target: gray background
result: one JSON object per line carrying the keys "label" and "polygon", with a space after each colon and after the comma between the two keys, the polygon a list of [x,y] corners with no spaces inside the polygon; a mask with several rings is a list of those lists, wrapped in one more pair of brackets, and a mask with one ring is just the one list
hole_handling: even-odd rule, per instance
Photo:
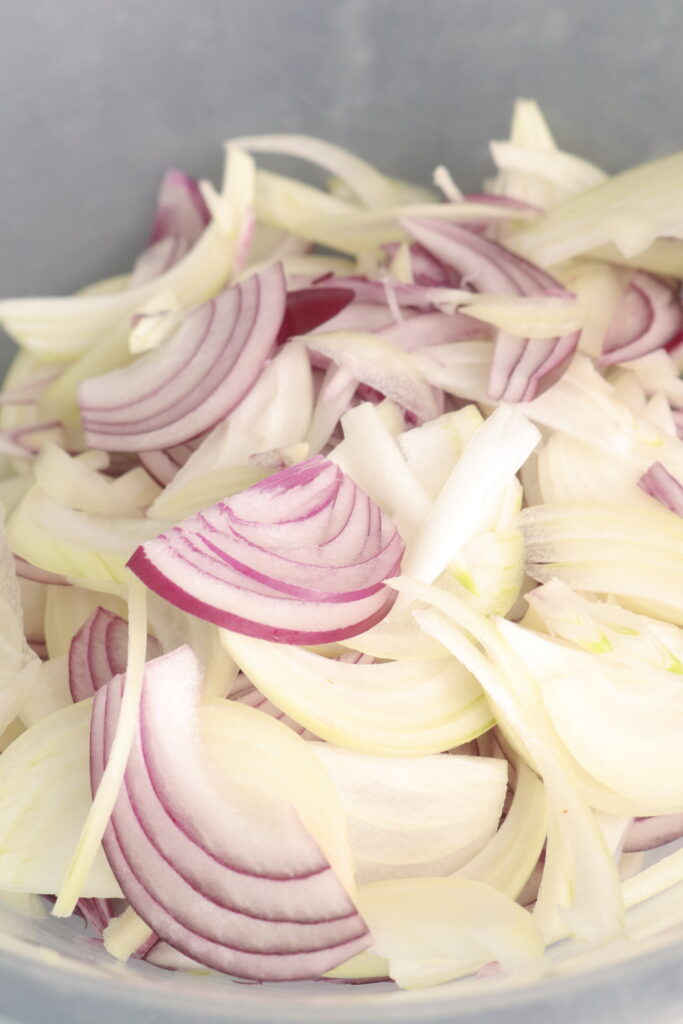
{"label": "gray background", "polygon": [[0,0],[0,295],[61,293],[108,273],[121,271],[144,241],[153,194],[163,168],[176,164],[198,175],[218,175],[221,141],[230,134],[273,130],[308,131],[348,144],[384,168],[427,181],[436,162],[446,161],[463,184],[473,188],[489,169],[486,142],[506,132],[513,97],[528,94],[541,100],[559,140],[612,169],[683,145],[681,110],[683,3],[679,0],[591,0],[205,0]]}

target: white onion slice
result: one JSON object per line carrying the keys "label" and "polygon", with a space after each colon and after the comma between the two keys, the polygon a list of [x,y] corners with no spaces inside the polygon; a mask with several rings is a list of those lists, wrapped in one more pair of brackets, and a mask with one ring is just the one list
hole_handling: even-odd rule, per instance
{"label": "white onion slice", "polygon": [[492,723],[492,717],[479,687],[467,671],[454,661],[432,658],[423,661],[405,660],[374,665],[348,664],[285,645],[270,643],[223,630],[220,635],[228,651],[247,676],[277,707],[321,738],[348,749],[383,756],[409,757],[449,750],[487,731]]}
{"label": "white onion slice", "polygon": [[231,139],[229,143],[250,151],[282,154],[303,159],[318,165],[341,179],[358,197],[363,204],[368,207],[388,205],[396,201],[397,193],[393,182],[365,161],[339,146],[311,136],[290,134],[243,136]]}
{"label": "white onion slice", "polygon": [[[542,776],[548,798],[548,857],[544,880],[535,913],[546,942],[561,937],[568,925],[576,936],[588,938],[607,937],[618,933],[622,927],[623,909],[617,872],[590,810],[579,793],[569,760],[553,729],[534,679],[492,623],[458,599],[436,588],[401,579],[392,584],[415,599],[426,601],[446,614],[451,621],[434,610],[414,612],[422,628],[436,638],[475,672],[495,708],[497,718],[512,745]],[[486,648],[488,658],[462,633],[465,628]]]}
{"label": "white onion slice", "polygon": [[372,883],[359,888],[358,901],[372,931],[373,943],[369,952],[386,959],[391,977],[403,988],[420,988],[474,973],[485,964],[496,961],[504,973],[525,976],[529,980],[543,972],[543,942],[532,917],[509,898],[480,882],[451,878],[412,878]]}
{"label": "white onion slice", "polygon": [[363,883],[389,878],[445,875],[453,873],[483,849],[496,830],[507,788],[507,762],[499,759],[442,754],[419,758],[378,758],[322,743],[308,744],[327,769],[339,793],[348,818],[349,836],[358,882]]}
{"label": "white onion slice", "polygon": [[573,589],[617,596],[622,604],[634,611],[683,626],[683,523],[667,509],[656,506],[566,502],[553,505],[534,506],[521,512],[521,521],[527,548],[527,573],[542,584],[556,577]]}
{"label": "white onion slice", "polygon": [[[11,891],[57,894],[61,886],[91,801],[88,750],[91,704],[85,701],[64,708],[38,722],[16,739],[0,759],[0,888]],[[103,851],[99,848],[83,882],[82,893],[85,897],[120,897],[122,893],[109,867]]]}

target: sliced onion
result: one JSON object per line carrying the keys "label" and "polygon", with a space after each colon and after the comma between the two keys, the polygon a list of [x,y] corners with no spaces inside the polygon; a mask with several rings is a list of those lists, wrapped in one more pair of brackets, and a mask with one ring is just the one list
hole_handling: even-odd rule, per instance
{"label": "sliced onion", "polygon": [[206,683],[199,714],[201,738],[214,780],[228,793],[237,782],[238,793],[243,782],[267,798],[285,802],[293,806],[302,824],[315,840],[342,885],[353,898],[355,891],[354,870],[344,809],[338,794],[326,770],[307,743],[282,721],[238,701],[206,698]]}
{"label": "sliced onion", "polygon": [[430,287],[372,280],[362,275],[341,276],[325,275],[321,278],[305,281],[312,288],[330,288],[349,289],[354,292],[356,303],[387,306],[387,283],[391,289],[398,304],[402,307],[411,307],[425,311],[433,310],[435,304],[432,298]]}
{"label": "sliced onion", "polygon": [[413,242],[409,247],[412,275],[414,283],[428,287],[456,287],[460,278],[458,273],[438,260],[424,247]]}
{"label": "sliced onion", "polygon": [[171,168],[163,177],[158,194],[157,206],[149,240],[151,245],[168,236],[181,236],[193,242],[199,238],[210,219],[209,211],[196,181],[181,171]]}
{"label": "sliced onion", "polygon": [[683,788],[681,784],[681,736],[683,732],[683,705],[678,673],[639,664],[627,665],[612,658],[569,649],[567,645],[505,620],[500,620],[499,627],[507,642],[539,683],[544,705],[556,732],[579,765],[605,788],[622,797],[642,815],[678,811],[683,805]]}
{"label": "sliced onion", "polygon": [[324,643],[352,636],[380,620],[391,605],[391,594],[382,581],[398,570],[403,550],[402,540],[390,519],[338,467],[318,456],[268,477],[246,491],[199,513],[137,549],[127,564],[148,587],[185,611],[238,632],[286,643]]}
{"label": "sliced onion", "polygon": [[[91,801],[88,765],[88,734],[91,710],[89,701],[64,708],[42,719],[17,738],[3,754],[0,763],[0,888],[11,891],[54,894],[58,892]],[[100,847],[84,880],[82,895],[86,897],[115,898],[123,895]]]}
{"label": "sliced onion", "polygon": [[[403,223],[411,235],[434,255],[461,274],[462,281],[475,291],[502,294],[532,295],[539,294],[559,296],[568,295],[552,277],[495,243],[457,225],[427,220],[410,220]],[[578,333],[544,340],[518,338],[504,332],[498,335],[489,384],[489,395],[493,400],[529,401],[556,381],[566,369],[578,343]]]}
{"label": "sliced onion", "polygon": [[111,595],[88,590],[72,585],[67,590],[46,588],[44,622],[45,637],[50,657],[55,658],[66,656],[67,660],[72,638],[88,617],[100,606],[121,617],[128,615],[125,599]]}
{"label": "sliced onion", "polygon": [[[74,702],[91,697],[114,676],[124,672],[127,664],[128,626],[125,620],[102,607],[98,607],[87,619],[73,637],[69,650],[69,687]],[[157,657],[161,652],[160,643],[150,635],[147,642],[147,659]]]}
{"label": "sliced onion", "polygon": [[251,707],[278,720],[298,734],[307,739],[314,738],[314,734],[287,715],[268,699],[244,674],[240,672],[230,692],[230,699]]}
{"label": "sliced onion", "polygon": [[68,580],[63,576],[43,569],[33,565],[23,558],[15,554],[15,562],[16,574],[18,578],[44,584],[62,586],[68,585]]}
{"label": "sliced onion", "polygon": [[285,298],[284,277],[281,265],[275,265],[232,287],[190,313],[176,334],[155,349],[124,369],[84,381],[79,388],[79,404],[87,439],[90,446],[120,451],[148,450],[180,444],[204,432],[228,414],[241,400],[255,381],[273,347],[283,317]]}
{"label": "sliced onion", "polygon": [[[20,383],[5,385],[0,396],[0,406],[30,406],[35,405],[44,391],[55,379],[59,374],[59,369],[55,369],[53,365],[42,369],[36,369],[36,372],[22,379]],[[6,378],[6,382],[10,379],[9,373]]]}
{"label": "sliced onion", "polygon": [[308,333],[335,317],[353,301],[354,293],[351,289],[342,287],[318,287],[288,291],[286,301],[284,314],[277,338],[279,344],[291,337]]}
{"label": "sliced onion", "polygon": [[290,134],[244,136],[230,140],[230,143],[252,152],[261,152],[281,154],[306,160],[322,167],[342,180],[358,197],[365,206],[371,207],[389,205],[397,200],[397,190],[392,181],[379,172],[370,164],[341,147],[311,136]]}
{"label": "sliced onion", "polygon": [[431,504],[429,496],[407,464],[396,441],[384,423],[378,406],[366,402],[348,411],[341,419],[345,440],[336,446],[331,457],[379,506],[391,515],[405,541],[411,540],[430,511]]}
{"label": "sliced onion", "polygon": [[469,673],[455,661],[434,657],[421,661],[409,659],[370,665],[345,663],[303,650],[222,631],[220,639],[242,670],[277,707],[321,738],[348,749],[381,756],[408,757],[447,751],[487,731],[492,725],[491,715],[480,688]]}
{"label": "sliced onion", "polygon": [[386,327],[378,332],[381,336],[406,352],[411,352],[424,348],[466,340],[488,337],[491,329],[479,321],[463,313],[425,312]]}
{"label": "sliced onion", "polygon": [[428,421],[439,415],[443,408],[434,389],[429,386],[420,370],[413,362],[409,353],[401,351],[386,336],[356,331],[332,331],[308,336],[305,340],[309,349],[330,359],[352,376],[398,404],[420,422]]}
{"label": "sliced onion", "polygon": [[420,758],[380,758],[321,743],[310,743],[311,747],[327,769],[340,795],[348,820],[350,845],[356,868],[356,880],[361,884],[382,879],[446,875],[455,871],[483,849],[495,832],[502,808],[507,786],[507,762],[500,759],[444,754]]}
{"label": "sliced onion", "polygon": [[546,795],[543,784],[537,775],[520,759],[515,757],[515,767],[517,778],[512,802],[499,829],[482,851],[469,861],[456,872],[456,876],[486,883],[501,892],[516,899],[529,879],[545,844],[547,832]]}
{"label": "sliced onion", "polygon": [[[428,587],[402,577],[392,583],[401,592],[439,608],[451,621],[435,611],[415,611],[415,616],[422,628],[436,638],[475,673],[495,708],[497,721],[502,724],[506,740],[543,777],[548,803],[548,866],[534,916],[547,942],[564,936],[568,928],[578,937],[589,939],[618,935],[623,925],[623,903],[617,871],[590,809],[579,792],[571,763],[563,746],[559,744],[536,681],[502,632],[503,626],[522,631],[504,618],[493,623],[485,616],[471,609],[460,599],[436,587]],[[464,634],[466,629],[486,651],[487,656]]]}
{"label": "sliced onion", "polygon": [[662,236],[677,233],[683,212],[679,184],[683,166],[683,154],[675,153],[662,158],[644,163],[609,178],[602,183],[562,202],[532,224],[517,232],[514,238],[515,251],[543,266],[550,266],[612,242],[624,257],[636,257]]}
{"label": "sliced onion", "polygon": [[210,214],[196,181],[179,170],[171,169],[164,175],[160,185],[155,215],[149,239],[149,247],[138,257],[128,284],[128,288],[143,285],[168,270],[180,260],[198,240],[209,222]]}
{"label": "sliced onion", "polygon": [[683,814],[660,815],[651,817],[635,817],[626,834],[623,846],[624,853],[638,852],[654,849],[683,837]]}
{"label": "sliced onion", "polygon": [[[291,342],[281,348],[265,368],[249,393],[228,418],[218,424],[197,444],[192,444],[193,451],[148,511],[148,515],[175,521],[246,488],[256,483],[275,469],[300,461],[309,453],[302,445],[300,453],[294,446],[300,445],[309,427],[313,402],[313,378],[307,352],[302,345]],[[292,402],[291,395],[297,395],[297,402]],[[189,511],[176,511],[187,506]]]}
{"label": "sliced onion", "polygon": [[468,541],[487,526],[486,517],[492,515],[510,481],[537,445],[540,436],[536,428],[511,406],[501,406],[474,434],[446,481],[439,495],[415,536],[406,557],[405,572],[418,580],[432,582],[447,568]]}
{"label": "sliced onion", "polygon": [[54,359],[70,359],[101,343],[110,348],[114,337],[125,348],[129,331],[130,319],[140,307],[161,290],[167,288],[175,292],[181,305],[185,308],[207,300],[226,284],[231,270],[234,242],[223,235],[216,224],[211,223],[198,242],[178,263],[159,277],[137,288],[123,289],[111,294],[104,293],[53,298],[0,300],[0,320],[7,331],[29,350]]}
{"label": "sliced onion", "polygon": [[543,942],[533,918],[511,899],[482,883],[464,879],[420,877],[371,883],[359,888],[358,899],[372,931],[374,941],[369,952],[388,960],[388,973],[402,988],[415,989],[437,984],[475,972],[485,964],[496,961],[505,973],[537,977],[543,970]]}
{"label": "sliced onion", "polygon": [[0,430],[0,456],[10,457],[22,459],[31,459],[38,453],[43,445],[48,442],[63,443],[64,439],[64,431],[61,423],[56,421],[36,423]]}
{"label": "sliced onion", "polygon": [[113,900],[104,898],[92,897],[83,897],[77,902],[76,910],[93,930],[101,934],[116,914]]}
{"label": "sliced onion", "polygon": [[521,519],[527,550],[527,574],[543,584],[556,577],[572,589],[616,596],[629,609],[683,626],[683,524],[666,509],[658,506],[565,502],[560,504],[536,506],[522,510]]}
{"label": "sliced onion", "polygon": [[600,364],[607,365],[635,359],[657,349],[675,344],[683,329],[683,308],[676,288],[667,281],[639,270],[633,276],[616,307],[604,339]]}
{"label": "sliced onion", "polygon": [[472,404],[457,411],[447,413],[429,423],[405,431],[396,437],[396,442],[408,465],[433,500],[437,498],[455,464],[466,446],[484,421],[476,406]]}
{"label": "sliced onion", "polygon": [[113,593],[120,593],[125,580],[125,561],[140,542],[159,533],[159,524],[140,516],[132,517],[92,514],[69,508],[46,495],[34,485],[14,511],[8,524],[8,536],[14,552],[38,567],[65,577],[91,589]]}
{"label": "sliced onion", "polygon": [[683,439],[683,409],[674,409],[672,411],[678,437]]}
{"label": "sliced onion", "polygon": [[153,479],[163,486],[167,485],[174,478],[178,471],[188,460],[206,435],[202,435],[198,437],[166,449],[139,452],[138,456],[141,463]]}
{"label": "sliced onion", "polygon": [[643,665],[677,673],[683,672],[683,630],[671,624],[636,614],[620,606],[611,595],[609,601],[588,600],[575,592],[556,578],[527,594],[526,599],[535,616],[534,628],[541,629],[541,622],[549,634],[573,644],[590,653],[607,657],[627,666]]}
{"label": "sliced onion", "polygon": [[[198,665],[189,648],[182,648],[146,665],[139,722],[120,793],[102,843],[130,905],[164,942],[205,966],[237,976],[265,980],[284,980],[317,976],[368,946],[369,936],[364,923],[318,847],[288,806],[266,798],[247,786],[221,790],[206,769],[197,738],[197,714],[201,679]],[[91,735],[91,775],[94,790],[98,785],[109,753],[125,684],[119,675],[94,697]],[[175,699],[167,700],[170,686]]]}
{"label": "sliced onion", "polygon": [[648,494],[679,516],[683,517],[683,486],[660,462],[655,462],[638,481],[638,485]]}
{"label": "sliced onion", "polygon": [[34,481],[44,494],[67,507],[85,512],[116,516],[140,516],[148,507],[159,493],[159,487],[140,466],[125,469],[120,475],[113,476],[106,472],[109,461],[105,453],[94,453],[101,458],[93,459],[90,451],[73,458],[52,442],[47,442],[36,459],[33,469]]}

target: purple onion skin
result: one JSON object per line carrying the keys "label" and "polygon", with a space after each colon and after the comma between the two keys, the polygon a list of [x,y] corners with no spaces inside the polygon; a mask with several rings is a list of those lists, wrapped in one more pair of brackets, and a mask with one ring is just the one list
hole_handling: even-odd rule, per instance
{"label": "purple onion skin", "polygon": [[350,304],[354,298],[354,292],[350,289],[342,287],[315,287],[287,292],[284,316],[277,337],[277,343],[282,344],[291,337],[307,334],[333,318]]}

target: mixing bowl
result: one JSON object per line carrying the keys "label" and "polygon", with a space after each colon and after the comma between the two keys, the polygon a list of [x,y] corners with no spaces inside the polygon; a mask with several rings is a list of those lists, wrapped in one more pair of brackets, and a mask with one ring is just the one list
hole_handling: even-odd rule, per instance
{"label": "mixing bowl", "polygon": [[[475,188],[489,169],[486,141],[505,133],[514,96],[536,96],[561,144],[612,170],[681,147],[678,98],[683,81],[679,42],[683,11],[676,0],[559,3],[552,0],[342,0],[195,0],[126,0],[98,5],[85,0],[3,0],[0,39],[0,112],[2,217],[0,295],[61,293],[126,268],[143,242],[158,178],[167,165],[216,178],[221,160],[220,142],[229,135],[267,131],[301,131],[320,135],[354,149],[384,169],[427,183],[436,163],[446,163],[464,188]],[[487,1022],[671,1022],[683,1020],[683,933],[651,936],[603,956],[576,957],[532,987],[489,979],[405,994],[388,985],[290,984],[278,986],[224,983],[221,979],[174,975],[138,963],[124,967],[105,956],[77,924],[68,926],[49,917],[29,919],[3,907],[0,914],[0,1020],[5,1024],[49,1021],[82,1024],[227,1021],[336,1022]]]}

